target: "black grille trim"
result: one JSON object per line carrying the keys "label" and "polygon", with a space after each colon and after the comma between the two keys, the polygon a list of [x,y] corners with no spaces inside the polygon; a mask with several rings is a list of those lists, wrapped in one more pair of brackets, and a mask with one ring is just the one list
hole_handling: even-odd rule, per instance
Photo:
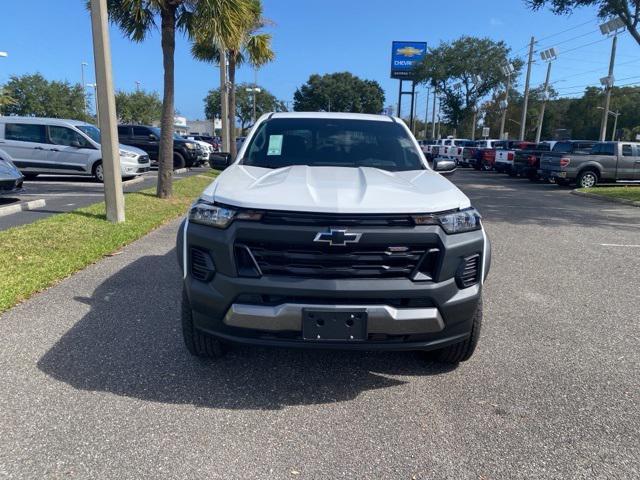
{"label": "black grille trim", "polygon": [[269,210],[264,212],[262,222],[268,224],[277,224],[315,226],[327,226],[338,225],[346,227],[349,226],[395,226],[399,227],[414,226],[411,215],[401,214],[334,214],[303,212],[294,212]]}
{"label": "black grille trim", "polygon": [[252,272],[258,271],[264,275],[272,275],[315,278],[337,279],[342,278],[409,278],[420,281],[434,279],[439,262],[440,249],[420,246],[404,246],[392,248],[381,246],[365,246],[361,245],[325,248],[314,246],[300,245],[300,246],[260,243],[258,244],[236,244],[235,250],[239,276],[255,276]]}
{"label": "black grille trim", "polygon": [[194,278],[201,281],[206,282],[210,281],[212,279],[215,272],[215,268],[212,260],[208,252],[197,248],[192,247],[190,250],[191,263],[190,261],[191,269],[191,273]]}
{"label": "black grille trim", "polygon": [[480,254],[475,254],[465,258],[461,263],[456,273],[456,282],[460,288],[467,288],[479,283],[480,265]]}

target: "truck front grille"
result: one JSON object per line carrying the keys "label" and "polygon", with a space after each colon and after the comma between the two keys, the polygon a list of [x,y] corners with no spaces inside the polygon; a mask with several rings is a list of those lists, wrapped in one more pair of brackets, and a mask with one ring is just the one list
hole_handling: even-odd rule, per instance
{"label": "truck front grille", "polygon": [[[439,263],[439,249],[420,246],[404,246],[384,247],[380,246],[330,247],[324,248],[285,246],[262,244],[236,245],[236,260],[238,272],[242,276],[249,266],[244,264],[252,257],[255,261],[253,267],[259,269],[258,274],[316,278],[410,278],[416,280],[433,280]],[[243,254],[248,250],[252,255]]]}

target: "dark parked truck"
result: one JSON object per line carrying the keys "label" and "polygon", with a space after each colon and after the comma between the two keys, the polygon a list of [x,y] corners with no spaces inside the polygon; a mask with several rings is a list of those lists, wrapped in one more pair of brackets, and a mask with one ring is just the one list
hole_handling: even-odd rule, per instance
{"label": "dark parked truck", "polygon": [[550,152],[553,144],[549,142],[542,142],[530,148],[515,151],[513,169],[515,175],[528,178],[532,181],[535,181],[539,178],[538,171],[540,167],[540,159],[542,154]]}
{"label": "dark parked truck", "polygon": [[[479,216],[466,195],[439,173],[430,168],[415,138],[401,119],[387,116],[356,114],[287,112],[266,115],[259,119],[232,164],[224,170],[193,205],[177,236],[177,253],[183,276],[182,327],[185,346],[194,355],[216,357],[223,353],[226,342],[287,347],[392,350],[431,350],[439,361],[455,363],[469,359],[478,341],[482,316],[482,293],[490,262],[490,245]],[[436,166],[440,172],[455,170],[455,162],[441,159]]]}
{"label": "dark parked truck", "polygon": [[556,143],[549,154],[542,154],[539,162],[540,166],[538,173],[541,180],[553,180],[559,185],[568,185],[568,181],[564,178],[556,176],[552,174],[552,165],[564,155],[574,154],[577,155],[588,155],[593,147],[598,142],[587,140],[564,140]]}
{"label": "dark parked truck", "polygon": [[542,156],[541,162],[542,176],[555,180],[557,184],[565,185],[576,183],[578,187],[583,188],[592,187],[599,183],[615,182],[640,181],[640,143],[628,142],[601,142],[593,145],[589,152],[576,151],[575,147],[573,152],[568,153],[554,147],[553,151]]}
{"label": "dark parked truck", "polygon": [[[159,157],[160,135],[160,129],[156,127],[137,125],[118,125],[118,134],[120,143],[133,146],[143,150],[147,153],[152,161],[157,162]],[[186,139],[174,134],[173,145],[173,163],[174,169],[196,166],[201,163],[204,163],[204,152],[201,146],[195,141]]]}

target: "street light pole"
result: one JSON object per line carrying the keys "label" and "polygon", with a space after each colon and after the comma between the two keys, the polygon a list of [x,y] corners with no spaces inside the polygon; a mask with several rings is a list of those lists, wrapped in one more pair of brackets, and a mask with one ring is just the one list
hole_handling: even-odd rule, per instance
{"label": "street light pole", "polygon": [[87,62],[81,62],[81,81],[83,96],[83,106],[84,114],[87,115],[87,103],[86,93],[85,72],[85,67],[89,65],[88,64]]}
{"label": "street light pole", "polygon": [[436,116],[437,92],[437,91],[434,87],[433,97],[432,116],[432,132],[431,136],[433,140],[434,139],[436,138],[436,126],[435,122]]}
{"label": "street light pole", "polygon": [[505,92],[505,98],[502,104],[503,110],[501,120],[500,133],[499,140],[503,140],[507,112],[508,104],[508,99],[511,77],[510,73],[507,77],[507,80]]}
{"label": "street light pole", "polygon": [[135,81],[136,87],[136,92],[139,92],[140,90],[140,86],[141,82],[139,81]]}
{"label": "street light pole", "polygon": [[617,34],[614,34],[612,42],[612,46],[610,60],[608,75],[606,83],[606,93],[604,109],[601,124],[600,141],[605,141],[607,129],[608,114],[610,106],[611,91],[612,91],[614,81],[613,77],[613,73],[615,60],[617,41]]}
{"label": "street light pole", "polygon": [[101,86],[97,91],[97,105],[100,105],[101,119],[101,145],[106,211],[106,219],[113,223],[125,222],[124,198],[122,186],[115,102],[113,87],[111,55],[109,36],[107,7],[106,0],[91,0],[90,2],[95,68],[96,84]]}
{"label": "street light pole", "polygon": [[620,112],[618,111],[614,112],[610,112],[614,117],[614,123],[611,140],[614,141],[615,141],[616,132],[617,128],[618,117],[620,116]]}
{"label": "street light pole", "polygon": [[427,87],[426,102],[425,111],[424,132],[424,138],[427,139],[427,137],[428,131],[427,133],[428,123],[429,105],[430,89],[431,88]]}
{"label": "street light pole", "polygon": [[96,116],[96,125],[99,129],[100,126],[99,113],[98,99],[98,95],[97,84],[95,83],[89,83],[85,85],[94,89],[94,101]]}

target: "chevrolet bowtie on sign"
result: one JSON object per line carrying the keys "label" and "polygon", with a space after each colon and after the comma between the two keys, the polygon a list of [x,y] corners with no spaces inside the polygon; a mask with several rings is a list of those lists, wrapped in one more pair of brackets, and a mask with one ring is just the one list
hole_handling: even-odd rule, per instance
{"label": "chevrolet bowtie on sign", "polygon": [[402,79],[410,79],[415,65],[421,61],[425,56],[427,52],[427,46],[426,42],[394,41],[392,45],[391,78]]}

